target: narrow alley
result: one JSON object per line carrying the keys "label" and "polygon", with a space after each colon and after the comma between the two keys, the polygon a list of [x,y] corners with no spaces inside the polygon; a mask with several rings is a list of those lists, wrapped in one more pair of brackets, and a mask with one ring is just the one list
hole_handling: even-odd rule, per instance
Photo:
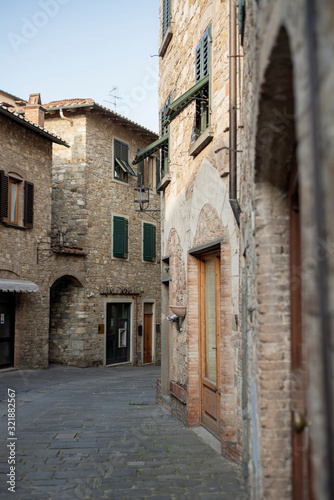
{"label": "narrow alley", "polygon": [[[10,467],[8,460],[10,452],[15,461],[15,500],[97,499],[103,498],[116,499],[206,499],[241,500],[245,498],[238,471],[201,437],[164,411],[155,403],[156,383],[161,368],[152,366],[137,368],[127,366],[108,368],[79,368],[51,365],[49,370],[23,370],[4,372],[0,375],[0,415],[1,457],[0,462],[2,482],[0,489],[0,499],[10,498],[7,481]],[[7,394],[9,389],[15,393],[15,439],[8,437],[8,409]],[[14,443],[12,454],[7,443]]]}

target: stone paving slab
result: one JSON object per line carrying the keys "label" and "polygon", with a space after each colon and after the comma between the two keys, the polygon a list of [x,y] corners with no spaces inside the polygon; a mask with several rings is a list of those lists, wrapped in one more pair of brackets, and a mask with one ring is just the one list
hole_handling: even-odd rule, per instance
{"label": "stone paving slab", "polygon": [[[156,380],[160,373],[160,368],[152,366],[137,368],[126,366],[107,368],[92,368],[84,369],[51,365],[48,370],[0,372],[0,499],[14,498],[20,500],[113,499],[118,500],[129,499],[158,500],[197,499],[245,500],[246,496],[240,482],[240,475],[234,466],[224,459],[199,436],[168,414],[155,403]],[[8,491],[9,451],[8,443],[15,442],[8,439],[7,416],[7,388],[16,390],[15,478],[15,494]]]}

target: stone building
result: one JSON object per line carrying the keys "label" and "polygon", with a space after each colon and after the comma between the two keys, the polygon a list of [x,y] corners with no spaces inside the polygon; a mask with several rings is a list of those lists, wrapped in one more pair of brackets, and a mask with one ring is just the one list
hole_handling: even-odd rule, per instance
{"label": "stone building", "polygon": [[[137,151],[158,137],[153,132],[87,99],[59,101],[42,106],[39,94],[32,94],[28,102],[1,91],[0,98],[3,104],[0,111],[2,136],[1,149],[1,229],[0,279],[1,293],[1,367],[46,368],[52,362],[77,366],[160,363],[160,194],[156,193],[158,161],[153,157],[134,168],[131,164]],[[22,294],[25,290],[38,293]],[[52,142],[58,146],[52,149]]]}
{"label": "stone building", "polygon": [[[160,195],[156,193],[156,169],[160,167],[154,158],[138,167],[139,173],[132,166],[132,161],[139,150],[158,137],[153,132],[96,103],[91,99],[69,99],[45,104],[47,129],[62,136],[70,145],[69,149],[54,147],[53,152],[52,183],[52,242],[54,270],[51,292],[50,333],[49,358],[51,362],[80,366],[105,365],[127,362],[135,364],[160,363],[160,224],[159,219]],[[145,195],[150,194],[149,206],[145,203],[145,211],[140,211],[140,205],[133,200],[139,199],[138,184],[146,187]]]}
{"label": "stone building", "polygon": [[241,462],[241,343],[239,285],[239,212],[236,193],[231,196],[229,181],[229,74],[228,3],[216,0],[200,2],[181,0],[177,2],[161,1],[160,83],[159,98],[161,113],[161,137],[149,147],[139,152],[135,161],[143,160],[147,154],[160,151],[162,176],[158,189],[162,192],[162,368],[159,395],[161,403],[186,424],[191,426],[204,425],[220,439],[223,454]]}
{"label": "stone building", "polygon": [[334,4],[328,0],[268,1],[262,2],[245,1],[240,26],[243,45],[243,78],[241,104],[240,152],[238,156],[241,172],[241,224],[243,263],[241,277],[243,303],[242,318],[244,368],[249,376],[244,378],[243,412],[248,416],[244,426],[244,461],[248,466],[248,485],[252,498],[269,499],[313,499],[326,500],[334,497],[333,393],[334,389],[333,372],[334,263],[333,248],[334,227],[331,217],[333,213],[334,155],[333,99],[334,83],[333,57],[334,53]]}
{"label": "stone building", "polygon": [[14,366],[22,368],[45,368],[48,363],[49,299],[51,272],[49,264],[38,259],[38,243],[40,239],[50,243],[51,231],[51,185],[52,143],[58,144],[60,148],[66,149],[66,143],[57,136],[45,130],[42,123],[38,126],[34,123],[35,103],[25,103],[27,110],[25,118],[15,111],[22,101],[18,98],[0,91],[0,133],[1,137],[0,152],[0,370]]}
{"label": "stone building", "polygon": [[331,62],[334,54],[333,5],[327,0],[266,2],[205,0],[197,2],[161,0],[160,81],[161,137],[137,155],[137,161],[160,150],[162,177],[159,188],[162,192],[162,373],[158,393],[161,404],[188,425],[205,425],[220,439],[223,453],[242,465],[248,496],[255,499],[333,499],[333,311],[333,195],[333,103],[334,75]]}

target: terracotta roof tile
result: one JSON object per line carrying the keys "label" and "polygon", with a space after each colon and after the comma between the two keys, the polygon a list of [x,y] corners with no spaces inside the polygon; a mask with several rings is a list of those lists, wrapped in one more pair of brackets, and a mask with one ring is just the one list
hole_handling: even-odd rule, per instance
{"label": "terracotta roof tile", "polygon": [[86,107],[90,105],[94,106],[97,109],[112,115],[116,118],[126,122],[145,131],[154,136],[159,137],[157,133],[152,131],[149,129],[112,110],[95,102],[93,99],[89,98],[82,99],[78,98],[73,99],[66,99],[57,101],[53,101],[43,105],[43,107],[47,109],[62,108],[80,107],[81,106]]}
{"label": "terracotta roof tile", "polygon": [[86,99],[76,98],[74,99],[65,99],[56,101],[52,101],[46,104],[42,104],[44,108],[48,108],[68,106],[72,106],[85,105],[90,104],[95,105],[95,101],[92,99],[88,98]]}

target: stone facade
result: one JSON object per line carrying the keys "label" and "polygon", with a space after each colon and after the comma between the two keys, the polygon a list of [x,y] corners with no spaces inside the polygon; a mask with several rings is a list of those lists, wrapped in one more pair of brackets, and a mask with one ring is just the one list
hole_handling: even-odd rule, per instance
{"label": "stone facade", "polygon": [[[76,100],[75,107],[68,111],[54,103],[43,109],[39,94],[30,95],[29,103],[5,93],[0,93],[5,107],[0,115],[2,135],[1,156],[1,258],[0,279],[26,279],[39,286],[37,294],[16,294],[12,323],[11,348],[15,354],[6,365],[21,368],[47,368],[49,362],[79,366],[106,365],[126,362],[135,364],[160,363],[161,342],[160,335],[160,225],[159,221],[160,195],[156,193],[154,177],[150,192],[150,209],[157,212],[137,211],[139,205],[134,203],[137,176],[128,174],[127,182],[114,177],[115,156],[114,139],[121,141],[128,153],[127,162],[121,165],[131,170],[131,163],[139,149],[158,137],[153,132],[89,100]],[[19,184],[18,221],[11,225],[3,212],[4,199],[8,200],[8,176]],[[32,227],[25,225],[24,187],[26,182],[34,185],[34,219]],[[14,294],[5,293],[0,297],[4,302],[1,318],[6,322],[8,310],[13,311]],[[151,236],[149,242],[155,254],[149,260],[143,251],[147,241],[147,227]],[[114,246],[121,243],[125,249],[126,238],[128,251],[123,257],[114,257]],[[124,224],[122,233],[115,236],[115,217]],[[25,114],[36,121],[36,125],[24,118]],[[45,125],[48,131],[42,127],[46,110]],[[58,138],[61,133],[68,143]],[[58,146],[52,150],[52,141]]]}
{"label": "stone facade", "polygon": [[[205,131],[194,141],[194,120],[200,99],[193,99],[169,124],[169,168],[170,182],[163,190],[162,235],[162,249],[163,263],[168,264],[170,280],[164,281],[162,293],[163,322],[162,371],[160,401],[176,416],[190,426],[202,424],[210,427],[221,440],[222,453],[236,461],[241,462],[241,409],[239,403],[241,395],[241,380],[240,347],[241,343],[239,285],[239,228],[229,201],[228,157],[226,153],[229,143],[229,75],[228,2],[215,1],[191,2],[185,1],[171,2],[171,19],[167,34],[169,41],[161,40],[160,79],[159,101],[161,109],[169,96],[172,104],[195,85],[195,52],[207,30],[211,30],[209,40],[209,123]],[[206,283],[206,276],[199,285],[201,269],[205,275],[205,262],[214,250],[219,263],[216,269],[216,288]],[[186,306],[186,317],[178,323],[166,321],[172,305]],[[215,339],[209,339],[209,327],[205,327],[206,314],[215,314]],[[205,363],[214,365],[213,383],[207,382]],[[215,306],[215,312],[204,312],[206,300]],[[215,300],[210,298],[210,294],[215,294]],[[161,2],[161,16],[164,2]]]}
{"label": "stone facade", "polygon": [[[6,107],[2,106],[0,116],[1,141],[0,154],[1,171],[8,180],[1,188],[0,259],[0,284],[2,279],[14,280],[14,286],[21,280],[32,282],[40,287],[38,293],[6,292],[0,293],[0,304],[2,316],[1,327],[7,328],[9,321],[15,321],[15,327],[0,336],[5,337],[10,333],[11,340],[1,344],[1,365],[12,365],[22,368],[45,368],[48,364],[49,296],[49,283],[51,271],[48,261],[38,259],[39,240],[50,245],[51,239],[51,183],[52,141],[60,142],[60,147],[65,149],[62,141],[38,128],[32,123],[20,118]],[[17,219],[12,220],[9,211],[4,215],[4,206],[8,205],[7,190],[13,180],[17,186]],[[28,226],[25,219],[25,182],[33,183],[33,222]],[[11,352],[6,353],[9,345]],[[11,312],[7,309],[12,306]]]}
{"label": "stone facade", "polygon": [[[202,379],[205,368],[203,337],[203,285],[200,261],[207,258],[206,252],[220,247],[220,319],[217,337],[217,385],[220,422],[216,432],[222,443],[222,452],[243,465],[245,483],[250,499],[328,499],[333,497],[333,302],[333,224],[329,221],[332,211],[333,152],[332,93],[334,82],[331,60],[334,52],[333,7],[328,0],[300,2],[236,2],[232,1],[161,2],[161,25],[166,18],[166,5],[171,8],[170,24],[161,34],[160,103],[162,108],[169,95],[169,184],[164,184],[162,223],[163,286],[162,291],[163,318],[170,314],[169,305],[186,305],[186,317],[178,323],[169,323],[163,319],[162,376],[158,388],[160,403],[188,425],[207,424],[202,408],[213,403]],[[211,28],[210,109],[211,117],[203,148],[195,156],[196,145],[191,141],[196,110],[194,102],[186,103],[179,96],[189,96],[194,82],[195,51],[209,24]],[[229,202],[233,152],[237,161],[237,200],[241,210],[239,228]],[[231,149],[232,119],[236,115],[236,147]],[[236,76],[237,101],[231,106],[232,80]],[[233,54],[233,30],[240,28],[240,35]],[[231,58],[237,59],[235,75],[231,74]],[[240,14],[238,26],[233,26],[233,18]]]}
{"label": "stone facade", "polygon": [[[114,138],[129,146],[129,164],[139,149],[144,147],[156,137],[152,132],[88,100],[75,100],[46,104],[46,127],[67,140],[71,149],[54,148],[53,157],[52,242],[57,247],[61,238],[63,246],[54,257],[57,271],[52,288],[50,347],[50,356],[55,362],[80,366],[109,364],[106,353],[108,304],[129,304],[131,311],[130,341],[131,345],[127,355],[127,361],[138,364],[144,363],[145,333],[138,335],[138,325],[144,326],[144,304],[152,304],[152,351],[151,362],[160,363],[160,269],[159,262],[161,238],[157,237],[156,259],[152,262],[143,261],[143,222],[155,225],[157,236],[160,232],[160,224],[146,213],[136,213],[134,189],[137,185],[137,178],[128,174],[128,183],[114,178]],[[113,216],[125,217],[128,222],[128,258],[113,257]],[[160,209],[160,195],[151,190],[150,209]],[[59,111],[64,108],[62,118]]]}

